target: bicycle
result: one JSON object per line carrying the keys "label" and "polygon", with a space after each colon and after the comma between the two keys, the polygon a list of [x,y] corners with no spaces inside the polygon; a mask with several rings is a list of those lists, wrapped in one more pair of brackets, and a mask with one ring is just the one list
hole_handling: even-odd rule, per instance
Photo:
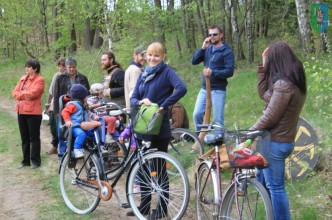
{"label": "bicycle", "polygon": [[[119,206],[125,208],[131,207],[137,218],[141,219],[145,219],[146,212],[141,212],[139,205],[141,198],[151,197],[150,211],[158,210],[158,206],[162,203],[167,206],[167,213],[162,213],[166,217],[174,219],[179,219],[185,214],[189,199],[189,182],[184,169],[182,165],[167,153],[156,151],[156,149],[149,149],[147,144],[143,142],[141,146],[137,146],[134,152],[130,154],[128,149],[121,163],[122,165],[117,167],[119,170],[116,174],[112,183],[110,183],[105,169],[101,144],[98,128],[94,129],[95,140],[87,139],[83,147],[85,152],[85,157],[81,159],[72,158],[70,149],[66,152],[60,166],[60,185],[61,193],[66,204],[69,209],[78,214],[86,214],[94,211],[97,207],[101,199],[105,201],[111,199],[113,192],[118,200]],[[118,182],[126,170],[129,170],[125,187],[128,204],[122,202],[115,188]],[[133,191],[137,184],[141,187],[138,191]]]}
{"label": "bicycle", "polygon": [[[207,144],[215,146],[215,155],[212,159],[201,159],[202,161],[198,168],[196,179],[196,203],[197,211],[196,215],[197,219],[273,219],[273,212],[270,198],[264,186],[255,179],[255,173],[254,168],[258,166],[254,163],[247,163],[243,160],[237,161],[231,153],[234,149],[235,145],[243,142],[249,138],[255,139],[256,149],[262,151],[269,139],[269,134],[264,131],[230,131],[224,130],[224,135],[207,134],[204,140]],[[230,184],[224,196],[222,194],[220,162],[219,146],[225,143],[232,169]],[[199,125],[208,131],[222,128],[216,125]]]}
{"label": "bicycle", "polygon": [[[196,161],[197,157],[203,154],[204,154],[204,150],[203,145],[201,141],[196,134],[192,132],[188,129],[182,128],[172,128],[171,131],[172,137],[169,145],[168,152],[171,155],[181,163],[187,172],[188,177],[189,176],[194,176],[195,169],[196,165]],[[198,147],[194,149],[192,147],[195,145]]]}

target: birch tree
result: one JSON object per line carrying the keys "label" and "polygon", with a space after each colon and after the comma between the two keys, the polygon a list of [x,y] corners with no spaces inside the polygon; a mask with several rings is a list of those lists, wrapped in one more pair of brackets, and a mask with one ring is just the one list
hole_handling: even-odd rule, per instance
{"label": "birch tree", "polygon": [[306,0],[295,0],[297,11],[297,16],[299,27],[300,34],[301,38],[302,48],[305,53],[306,54],[310,54],[314,52],[314,44],[313,40],[312,35],[309,18],[307,10],[308,6],[306,2]]}

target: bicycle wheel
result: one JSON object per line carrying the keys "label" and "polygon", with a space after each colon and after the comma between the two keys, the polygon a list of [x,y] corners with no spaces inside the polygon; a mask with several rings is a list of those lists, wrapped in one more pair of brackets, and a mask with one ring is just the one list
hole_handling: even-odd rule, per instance
{"label": "bicycle wheel", "polygon": [[269,196],[266,190],[263,185],[256,180],[252,178],[240,179],[238,183],[233,183],[228,189],[225,195],[221,209],[220,216],[221,219],[240,219],[245,220],[249,219],[262,220],[273,220],[273,211],[271,201]]}
{"label": "bicycle wheel", "polygon": [[107,143],[105,144],[105,148],[108,152],[103,154],[104,164],[104,169],[108,179],[110,180],[116,177],[119,172],[122,169],[120,169],[124,163],[127,154],[127,150],[125,146],[116,141],[117,142]]}
{"label": "bicycle wheel", "polygon": [[[138,160],[132,167],[128,176],[127,183],[127,195],[128,201],[133,211],[138,219],[145,219],[145,215],[149,214],[157,216],[161,219],[181,219],[187,208],[190,196],[189,191],[190,191],[188,179],[182,165],[172,157],[166,153],[162,152],[155,152],[153,153],[145,154],[143,157],[143,165]],[[169,171],[178,175],[169,175],[168,171]]]}
{"label": "bicycle wheel", "polygon": [[218,203],[217,182],[217,177],[213,169],[210,170],[210,166],[206,163],[203,163],[201,167],[199,168],[196,185],[196,220],[215,219],[218,215],[219,207]]}
{"label": "bicycle wheel", "polygon": [[[187,172],[187,174],[190,179],[194,179],[189,177],[194,176],[196,164],[196,158],[204,153],[204,151],[202,143],[196,134],[192,133],[190,130],[181,128],[176,128],[171,130],[172,136],[170,144],[169,143],[168,153],[181,163]],[[192,148],[196,145],[195,149]]]}
{"label": "bicycle wheel", "polygon": [[[84,159],[77,159],[74,163],[70,164],[69,156],[67,153],[61,165],[60,172],[60,187],[62,196],[68,208],[74,212],[78,214],[86,214],[91,212],[95,210],[98,205],[100,201],[98,194],[98,187],[90,182],[89,181],[97,180],[99,177],[99,168],[97,165],[97,159],[94,157],[90,157],[89,160],[83,168]],[[80,169],[82,171],[79,173]]]}

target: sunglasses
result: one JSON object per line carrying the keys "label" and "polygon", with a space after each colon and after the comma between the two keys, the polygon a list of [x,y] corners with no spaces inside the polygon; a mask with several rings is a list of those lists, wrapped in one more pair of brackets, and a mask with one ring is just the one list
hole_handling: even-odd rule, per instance
{"label": "sunglasses", "polygon": [[218,33],[214,33],[212,34],[207,35],[210,37],[214,37],[220,34]]}

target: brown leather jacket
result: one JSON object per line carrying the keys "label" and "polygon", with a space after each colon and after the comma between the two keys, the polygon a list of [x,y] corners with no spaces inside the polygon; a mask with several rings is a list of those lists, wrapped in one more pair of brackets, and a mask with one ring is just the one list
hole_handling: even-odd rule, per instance
{"label": "brown leather jacket", "polygon": [[295,141],[295,137],[296,133],[298,119],[303,106],[305,101],[306,96],[292,83],[288,80],[280,79],[275,82],[271,91],[265,86],[264,79],[263,66],[259,64],[258,69],[258,91],[261,98],[265,103],[265,108],[262,115],[253,127],[249,128],[253,130],[260,129],[268,129],[271,133],[271,140],[277,142],[291,143]]}

